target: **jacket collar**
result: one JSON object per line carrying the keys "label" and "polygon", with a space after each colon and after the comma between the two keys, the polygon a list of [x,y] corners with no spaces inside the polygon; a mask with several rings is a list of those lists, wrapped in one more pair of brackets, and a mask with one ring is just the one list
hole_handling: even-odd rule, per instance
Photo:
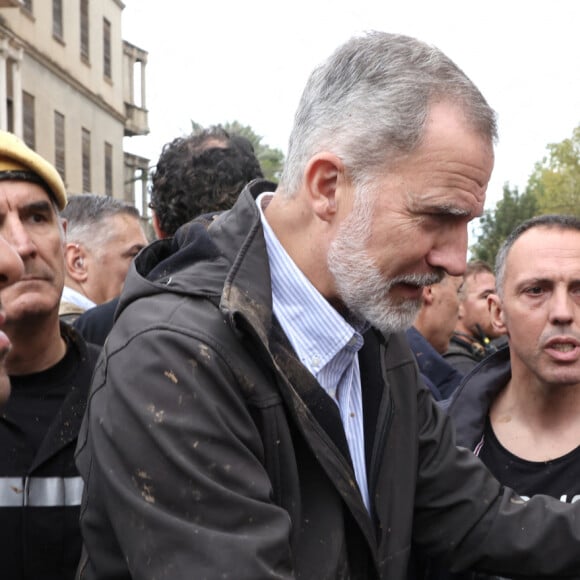
{"label": "jacket collar", "polygon": [[448,408],[448,413],[452,417],[456,432],[457,444],[473,450],[481,438],[485,425],[485,421],[492,403],[499,392],[504,388],[511,377],[511,369],[509,347],[506,345],[487,357],[468,374],[454,393]]}

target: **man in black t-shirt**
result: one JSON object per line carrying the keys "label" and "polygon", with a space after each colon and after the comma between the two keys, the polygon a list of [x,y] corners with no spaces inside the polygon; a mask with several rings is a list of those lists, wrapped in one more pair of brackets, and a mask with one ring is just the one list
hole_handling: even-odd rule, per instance
{"label": "man in black t-shirt", "polygon": [[1,577],[13,580],[40,578],[44,580],[72,580],[80,557],[81,540],[78,520],[83,486],[74,462],[74,452],[98,349],[85,343],[78,333],[58,319],[58,309],[64,282],[64,248],[66,224],[61,222],[58,212],[67,202],[64,185],[56,169],[12,134],[0,131],[0,234],[19,254],[25,273],[17,282],[0,290],[0,299],[6,318],[3,329],[13,345],[4,362],[12,385],[12,393],[0,416],[0,543]]}
{"label": "man in black t-shirt", "polygon": [[471,449],[480,457],[500,482],[527,497],[537,494],[548,494],[570,504],[580,499],[580,219],[570,216],[545,215],[534,218],[522,224],[510,235],[498,253],[496,264],[497,293],[489,296],[492,323],[498,330],[507,332],[508,344],[487,358],[458,388],[448,408],[456,429],[458,444]]}

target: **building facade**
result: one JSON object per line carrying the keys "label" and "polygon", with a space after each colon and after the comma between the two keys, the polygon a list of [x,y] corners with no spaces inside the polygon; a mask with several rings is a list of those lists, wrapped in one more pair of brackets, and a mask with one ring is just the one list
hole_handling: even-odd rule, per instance
{"label": "building facade", "polygon": [[13,131],[32,148],[55,165],[71,194],[88,192],[108,195],[131,202],[140,208],[145,207],[143,183],[147,175],[148,160],[134,155],[126,154],[123,149],[123,138],[148,134],[145,71],[148,53],[122,40],[122,12],[125,5],[119,0],[0,0],[0,129]]}

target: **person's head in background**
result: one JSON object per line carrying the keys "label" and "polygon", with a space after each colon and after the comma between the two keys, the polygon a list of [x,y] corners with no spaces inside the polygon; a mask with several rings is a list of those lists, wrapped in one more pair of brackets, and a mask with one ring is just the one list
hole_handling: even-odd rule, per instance
{"label": "person's head in background", "polygon": [[264,177],[250,141],[242,136],[231,136],[220,126],[209,128],[197,134],[177,138],[165,145],[152,175],[151,198],[150,207],[153,211],[153,226],[157,236],[162,238],[174,235],[178,228],[199,215],[222,211],[230,208],[245,185],[256,178]]}
{"label": "person's head in background", "polygon": [[124,202],[108,196],[91,194],[69,196],[69,202],[61,213],[61,217],[66,219],[67,227],[65,251],[66,271],[65,285],[80,293],[95,304],[101,304],[120,294],[127,273],[132,260],[147,243],[147,239],[141,224],[139,212],[136,208]]}
{"label": "person's head in background", "polygon": [[467,264],[459,294],[460,303],[458,321],[454,330],[465,337],[478,340],[486,338],[495,338],[502,334],[492,326],[487,297],[495,292],[496,284],[495,276],[491,267],[485,262],[481,260],[473,260]]}
{"label": "person's head in background", "polygon": [[414,326],[433,347],[438,352],[442,354],[447,351],[450,339],[456,325],[459,308],[459,298],[458,294],[462,281],[462,277],[445,275],[442,281],[436,284],[423,288],[423,303],[415,321]]}
{"label": "person's head in background", "polygon": [[499,332],[507,333],[509,343],[512,379],[517,378],[534,396],[539,392],[551,397],[568,397],[558,393],[558,386],[580,386],[580,218],[570,215],[549,214],[535,217],[525,221],[513,230],[497,253],[496,262],[497,291],[488,298],[492,322]]}
{"label": "person's head in background", "polygon": [[[0,290],[18,281],[23,274],[24,270],[23,262],[15,249],[0,235]],[[4,403],[8,398],[10,393],[10,382],[8,374],[5,367],[5,359],[11,347],[10,340],[4,332],[0,330],[0,405]],[[5,319],[5,315],[0,303],[0,329],[2,328]]]}
{"label": "person's head in background", "polygon": [[58,309],[64,283],[64,243],[66,226],[58,214],[67,204],[67,193],[63,182],[55,167],[28,147],[22,140],[12,133],[0,131],[0,234],[16,251],[24,266],[24,274],[18,282],[2,288],[0,298],[6,317],[3,329],[14,345],[5,362],[10,376],[37,372],[49,367],[64,356],[66,344],[60,333]]}

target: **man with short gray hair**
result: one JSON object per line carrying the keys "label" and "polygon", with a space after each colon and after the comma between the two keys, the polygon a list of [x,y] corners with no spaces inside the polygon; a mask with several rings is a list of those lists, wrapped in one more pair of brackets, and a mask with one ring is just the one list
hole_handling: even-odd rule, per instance
{"label": "man with short gray hair", "polygon": [[82,313],[88,309],[108,301],[120,294],[128,270],[132,260],[147,243],[147,239],[141,224],[138,210],[133,206],[108,196],[89,194],[70,196],[68,204],[60,214],[67,221],[67,230],[65,250],[65,261],[66,267],[65,284],[59,310],[59,314],[64,321],[71,323]]}
{"label": "man with short gray hair", "polygon": [[[565,509],[550,497],[535,497],[525,505],[515,493],[501,486],[470,451],[455,447],[451,424],[420,381],[414,358],[401,331],[411,325],[421,305],[423,287],[464,272],[469,221],[481,214],[494,161],[495,115],[473,82],[439,50],[407,36],[373,32],[349,40],[311,75],[300,102],[280,185],[256,180],[244,189],[232,209],[222,213],[208,226],[191,221],[170,240],[155,241],[138,256],[128,276],[115,323],[95,375],[76,460],[86,484],[81,520],[85,551],[79,569],[80,580],[142,580],[152,578],[316,579],[403,580],[410,571],[412,545],[444,558],[457,570],[472,568],[522,575],[572,574],[580,568],[580,507]],[[258,86],[255,94],[269,98],[267,85]]]}

